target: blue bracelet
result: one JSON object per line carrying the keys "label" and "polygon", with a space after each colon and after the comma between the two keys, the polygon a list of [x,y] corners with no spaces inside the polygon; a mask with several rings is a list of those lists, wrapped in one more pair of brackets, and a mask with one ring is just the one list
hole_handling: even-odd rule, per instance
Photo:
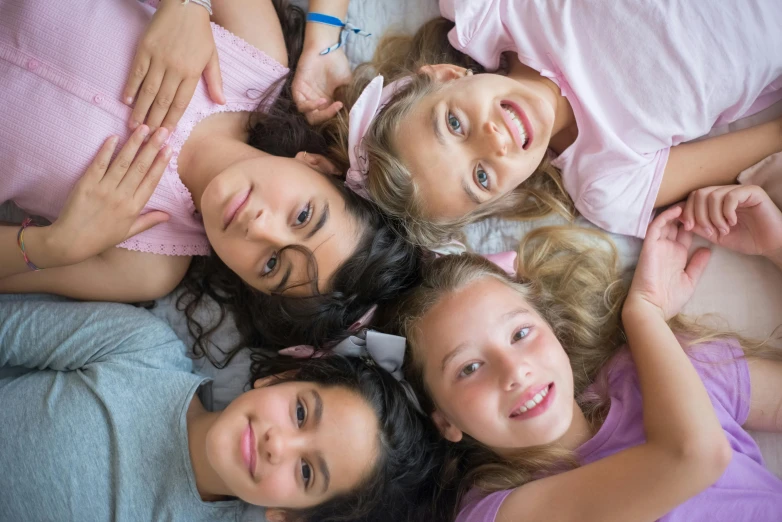
{"label": "blue bracelet", "polygon": [[344,22],[337,17],[315,12],[308,12],[306,19],[307,22],[316,23],[337,27],[341,29],[339,42],[321,51],[319,55],[325,55],[341,47],[346,41],[348,33],[352,33],[357,35],[366,37],[372,34],[364,31],[348,22]]}

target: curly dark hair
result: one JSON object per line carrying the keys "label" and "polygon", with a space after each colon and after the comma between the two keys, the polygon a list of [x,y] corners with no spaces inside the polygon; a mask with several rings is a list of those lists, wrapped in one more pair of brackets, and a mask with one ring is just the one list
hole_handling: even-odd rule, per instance
{"label": "curly dark hair", "polygon": [[310,509],[287,511],[288,520],[294,522],[324,522],[369,521],[378,522],[423,521],[428,519],[427,501],[432,495],[436,483],[434,473],[439,470],[444,444],[429,418],[415,408],[402,384],[386,371],[372,363],[353,357],[334,356],[301,360],[253,353],[252,380],[271,375],[281,376],[270,385],[292,381],[316,383],[324,387],[344,387],[360,396],[371,407],[378,421],[378,438],[379,456],[369,474],[357,488]]}
{"label": "curly dark hair", "polygon": [[[399,223],[383,215],[375,205],[345,187],[343,181],[334,176],[323,174],[333,183],[344,199],[347,211],[363,229],[355,251],[334,273],[323,292],[318,291],[317,266],[311,252],[298,246],[288,247],[302,252],[309,257],[309,277],[313,295],[306,297],[293,297],[280,294],[266,295],[247,285],[214,254],[194,258],[184,282],[185,292],[179,297],[178,307],[186,312],[190,334],[196,339],[195,356],[206,356],[216,367],[223,367],[243,347],[248,346],[273,351],[292,345],[307,344],[321,348],[345,337],[350,326],[376,304],[381,305],[394,299],[418,280],[422,251],[404,239]],[[304,116],[298,112],[293,101],[291,88],[293,72],[282,80],[280,95],[271,103],[267,103],[268,93],[261,99],[258,110],[250,120],[248,144],[276,156],[292,157],[301,150],[328,155],[329,144],[323,134],[308,124]],[[288,4],[287,0],[273,0],[286,40],[291,71],[295,70],[303,41],[305,16],[302,10]],[[224,320],[228,312],[233,313],[240,336],[239,345],[232,347],[214,347],[223,357],[215,357],[209,338]],[[206,296],[212,299],[220,306],[216,320],[207,325],[200,323],[194,315]]]}

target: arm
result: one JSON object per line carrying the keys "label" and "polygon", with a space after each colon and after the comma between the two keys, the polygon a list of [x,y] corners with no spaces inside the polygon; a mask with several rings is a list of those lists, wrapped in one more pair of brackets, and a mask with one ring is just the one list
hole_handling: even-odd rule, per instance
{"label": "arm", "polygon": [[678,232],[670,222],[677,218],[680,209],[672,208],[662,214],[650,225],[628,299],[623,310],[623,319],[629,344],[638,372],[643,400],[643,416],[647,442],[576,469],[529,483],[511,493],[501,506],[497,520],[520,520],[599,522],[652,522],[709,486],[720,477],[731,458],[731,451],[703,383],[666,322],[688,299],[708,260],[706,251],[697,252],[687,265],[686,258],[691,235],[685,232]]}
{"label": "arm", "polygon": [[97,361],[146,350],[153,350],[178,340],[169,327],[144,310],[125,305],[101,303],[81,303],[32,299],[18,296],[0,296],[0,368],[7,366],[64,371],[75,370]]}
{"label": "arm", "polygon": [[213,12],[213,21],[245,40],[286,67],[288,63],[288,57],[281,25],[271,0],[212,0]]}
{"label": "arm", "polygon": [[165,296],[175,288],[185,275],[191,258],[186,256],[170,256],[139,252],[115,247],[79,263],[35,272],[31,272],[25,268],[26,272],[15,276],[0,279],[0,293],[52,293],[77,299],[124,302],[136,302],[156,299]]}
{"label": "arm", "polygon": [[[352,75],[344,48],[339,48],[326,55],[319,54],[325,49],[339,41],[340,35],[340,28],[317,23],[307,23],[303,50],[297,66],[292,88],[294,99],[300,112],[304,113],[311,124],[320,123],[334,116],[342,107],[342,103],[334,100],[334,93],[337,88],[350,82]],[[333,16],[345,21],[350,0],[310,0],[309,11]]]}
{"label": "arm", "polygon": [[782,432],[782,385],[782,358],[775,360],[748,357],[748,364],[750,375],[751,391],[750,410],[748,418],[743,427],[750,430],[777,432]]}
{"label": "arm", "polygon": [[664,173],[662,183],[654,207],[664,206],[679,201],[695,190],[703,187],[734,183],[740,173],[768,156],[782,150],[782,118],[750,128],[695,142],[682,144],[672,148]]}

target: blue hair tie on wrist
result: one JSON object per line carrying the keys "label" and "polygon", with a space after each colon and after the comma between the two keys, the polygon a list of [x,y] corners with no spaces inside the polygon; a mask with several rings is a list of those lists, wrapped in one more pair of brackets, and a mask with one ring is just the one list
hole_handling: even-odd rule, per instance
{"label": "blue hair tie on wrist", "polygon": [[348,33],[352,33],[363,37],[371,36],[371,34],[355,26],[336,17],[316,12],[308,12],[306,18],[306,22],[317,23],[341,28],[339,41],[335,44],[321,51],[319,55],[325,55],[341,47],[346,41]]}

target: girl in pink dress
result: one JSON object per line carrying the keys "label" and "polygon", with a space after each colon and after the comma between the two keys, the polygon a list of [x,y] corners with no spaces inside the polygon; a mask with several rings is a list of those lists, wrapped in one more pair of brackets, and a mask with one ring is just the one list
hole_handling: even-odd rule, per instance
{"label": "girl in pink dress", "polygon": [[[122,95],[139,42],[164,16],[199,16],[207,12],[200,4],[163,0],[159,11],[133,0],[114,0],[91,5],[1,0],[0,14],[0,201],[12,201],[28,213],[54,221],[50,227],[24,229],[25,254],[30,265],[45,269],[31,272],[16,244],[19,226],[0,226],[0,292],[51,292],[82,299],[128,301],[148,300],[167,294],[182,280],[193,256],[210,256],[221,271],[208,274],[222,281],[220,288],[244,292],[243,308],[274,308],[279,312],[263,311],[269,322],[283,330],[302,320],[307,325],[326,310],[330,319],[322,326],[325,332],[351,325],[389,291],[382,286],[389,276],[396,282],[410,277],[416,251],[405,244],[369,204],[343,187],[332,164],[322,154],[328,149],[323,139],[303,125],[303,117],[289,115],[288,61],[280,20],[272,2],[216,2],[211,27],[206,17],[201,20],[207,38],[214,38],[222,79],[221,105],[211,100],[205,81],[200,81],[177,126],[170,131],[134,124],[137,142],[149,133],[159,148],[166,140],[172,158],[135,224],[127,217],[120,219],[107,210],[69,235],[60,218],[80,213],[78,207],[67,203],[68,195],[95,158],[96,152],[112,134],[125,141],[132,109]],[[278,11],[294,36],[302,33],[301,15],[277,2]],[[83,201],[92,198],[85,181],[80,188]],[[278,311],[287,298],[290,302],[287,311]]]}

